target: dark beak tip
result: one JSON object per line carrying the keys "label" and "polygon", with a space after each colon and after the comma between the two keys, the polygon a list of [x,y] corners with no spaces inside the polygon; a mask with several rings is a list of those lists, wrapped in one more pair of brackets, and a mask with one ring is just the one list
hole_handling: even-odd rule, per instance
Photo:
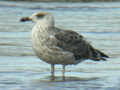
{"label": "dark beak tip", "polygon": [[21,22],[25,22],[27,20],[25,18],[21,18],[20,21]]}
{"label": "dark beak tip", "polygon": [[25,21],[22,17],[20,20],[20,22],[25,22],[26,20]]}
{"label": "dark beak tip", "polygon": [[24,17],[20,19],[20,22],[30,21],[31,20],[27,17]]}

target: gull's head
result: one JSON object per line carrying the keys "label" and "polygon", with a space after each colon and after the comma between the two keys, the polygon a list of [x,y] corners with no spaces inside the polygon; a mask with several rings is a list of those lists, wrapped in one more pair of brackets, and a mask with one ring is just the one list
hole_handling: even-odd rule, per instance
{"label": "gull's head", "polygon": [[28,17],[24,17],[19,20],[22,22],[31,21],[37,23],[38,22],[42,22],[40,21],[47,23],[54,23],[54,19],[51,13],[45,12],[41,12],[37,13],[32,14],[32,16]]}

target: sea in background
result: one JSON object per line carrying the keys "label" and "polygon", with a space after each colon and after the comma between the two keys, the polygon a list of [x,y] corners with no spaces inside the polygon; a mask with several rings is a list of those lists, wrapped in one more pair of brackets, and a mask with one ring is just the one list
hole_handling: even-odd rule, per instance
{"label": "sea in background", "polygon": [[[68,3],[64,2],[60,3],[58,2],[51,2],[47,3],[41,2],[18,2],[0,1],[0,90],[120,90],[120,2],[104,2],[78,3],[80,2],[74,3]],[[96,61],[87,60],[77,65],[67,66],[66,73],[67,80],[65,82],[61,81],[61,69],[62,71],[61,65],[56,65],[56,81],[50,81],[50,65],[44,62],[37,58],[32,50],[31,35],[31,31],[34,24],[31,22],[21,23],[20,20],[21,17],[28,16],[36,12],[42,12],[40,11],[49,12],[54,15],[57,27],[66,29],[70,29],[75,31],[84,36],[93,46],[106,53],[111,57],[106,61],[94,62]]]}

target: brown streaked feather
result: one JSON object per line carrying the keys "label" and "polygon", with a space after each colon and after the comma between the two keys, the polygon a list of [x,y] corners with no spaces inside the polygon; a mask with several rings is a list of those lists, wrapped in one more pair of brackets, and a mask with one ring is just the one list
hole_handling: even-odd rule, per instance
{"label": "brown streaked feather", "polygon": [[96,61],[102,60],[106,60],[104,59],[105,55],[105,53],[103,56],[103,53],[99,51],[98,50],[93,48],[84,38],[84,37],[76,32],[69,30],[62,30],[62,31],[57,33],[55,36],[58,40],[58,45],[57,43],[58,47],[59,47],[66,51],[72,52],[74,55],[76,59],[76,60],[85,59],[92,59]]}

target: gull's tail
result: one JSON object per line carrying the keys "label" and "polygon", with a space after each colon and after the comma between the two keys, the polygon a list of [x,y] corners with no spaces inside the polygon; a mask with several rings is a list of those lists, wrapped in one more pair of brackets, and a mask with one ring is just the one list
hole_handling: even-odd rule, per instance
{"label": "gull's tail", "polygon": [[92,55],[91,59],[95,61],[99,61],[102,60],[106,61],[106,58],[109,58],[109,56],[103,52],[99,51],[101,50],[95,49],[92,47],[91,46]]}

